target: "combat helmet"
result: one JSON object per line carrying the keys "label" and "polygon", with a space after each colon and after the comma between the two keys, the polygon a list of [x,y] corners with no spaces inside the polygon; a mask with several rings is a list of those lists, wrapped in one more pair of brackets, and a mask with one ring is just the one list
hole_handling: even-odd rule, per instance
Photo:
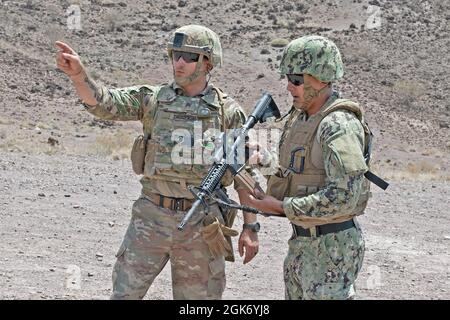
{"label": "combat helmet", "polygon": [[336,45],[330,40],[324,37],[312,35],[314,36],[305,36],[291,41],[284,50],[280,66],[280,74],[284,75],[289,74],[301,74],[305,73],[314,77],[318,80],[326,83],[333,82],[343,77],[343,64],[340,53]]}
{"label": "combat helmet", "polygon": [[169,57],[173,56],[171,51],[175,50],[196,53],[206,56],[211,63],[213,67],[222,65],[222,47],[219,38],[215,32],[206,27],[198,25],[188,25],[176,29],[172,36],[170,41],[167,46]]}

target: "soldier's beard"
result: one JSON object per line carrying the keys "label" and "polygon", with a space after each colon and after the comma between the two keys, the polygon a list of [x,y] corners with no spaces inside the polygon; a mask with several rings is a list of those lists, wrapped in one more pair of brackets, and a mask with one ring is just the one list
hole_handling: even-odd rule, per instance
{"label": "soldier's beard", "polygon": [[312,87],[310,83],[305,79],[304,83],[303,94],[303,100],[300,104],[300,108],[306,111],[310,106],[316,97],[317,98],[322,93],[328,89],[329,87],[328,85],[318,90]]}
{"label": "soldier's beard", "polygon": [[201,71],[201,64],[202,66],[201,59],[200,58],[196,65],[196,67],[193,73],[189,76],[177,76],[174,68],[173,71],[174,79],[177,84],[182,87],[188,85],[192,83],[200,77],[207,74],[205,71]]}

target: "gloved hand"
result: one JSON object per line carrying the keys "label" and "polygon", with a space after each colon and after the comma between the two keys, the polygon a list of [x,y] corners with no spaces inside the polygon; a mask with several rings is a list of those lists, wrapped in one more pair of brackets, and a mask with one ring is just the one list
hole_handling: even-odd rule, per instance
{"label": "gloved hand", "polygon": [[220,223],[218,219],[214,217],[211,223],[207,224],[212,220],[210,219],[205,219],[203,224],[207,223],[200,229],[200,231],[205,242],[207,243],[211,253],[216,258],[220,256],[227,256],[233,252],[232,248],[224,236],[237,236],[239,233],[235,230],[224,225]]}

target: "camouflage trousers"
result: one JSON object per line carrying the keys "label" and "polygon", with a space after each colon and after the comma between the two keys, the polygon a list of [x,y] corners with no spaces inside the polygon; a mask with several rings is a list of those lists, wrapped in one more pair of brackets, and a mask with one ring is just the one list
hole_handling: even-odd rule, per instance
{"label": "camouflage trousers", "polygon": [[353,299],[355,294],[354,283],[361,268],[364,256],[365,249],[365,245],[360,226],[355,227],[336,233],[332,233],[317,237],[295,237],[295,234],[288,242],[289,246],[288,253],[285,259],[284,265],[285,299],[317,300],[346,299]]}
{"label": "camouflage trousers", "polygon": [[[225,286],[225,261],[223,257],[214,258],[211,254],[199,231],[204,217],[204,212],[200,211],[194,215],[183,231],[178,231],[177,227],[185,213],[159,207],[154,204],[145,196],[141,196],[133,205],[131,221],[119,250],[116,255],[117,259],[113,272],[113,293],[110,299],[142,299],[156,277],[170,259],[171,266],[173,299],[221,299]],[[209,211],[209,215],[216,215],[223,223],[223,218],[217,205],[211,205]]]}

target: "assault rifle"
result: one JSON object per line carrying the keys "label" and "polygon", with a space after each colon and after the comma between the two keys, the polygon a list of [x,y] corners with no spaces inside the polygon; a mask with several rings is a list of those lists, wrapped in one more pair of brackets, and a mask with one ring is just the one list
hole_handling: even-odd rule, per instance
{"label": "assault rifle", "polygon": [[214,163],[202,181],[199,187],[195,187],[189,186],[190,191],[193,193],[196,199],[189,211],[186,213],[178,227],[179,230],[183,230],[188,221],[202,204],[207,211],[208,206],[206,201],[208,198],[216,200],[220,206],[242,209],[242,210],[255,213],[261,213],[258,209],[240,205],[230,199],[221,188],[220,181],[229,169],[234,177],[245,167],[245,161],[238,161],[238,150],[244,150],[248,132],[258,123],[263,123],[269,118],[274,117],[278,119],[281,117],[278,107],[272,97],[269,93],[264,93],[254,108],[243,127],[239,129],[233,144],[228,149],[227,142],[228,140],[224,132],[221,136],[222,147],[218,149],[214,155]]}

